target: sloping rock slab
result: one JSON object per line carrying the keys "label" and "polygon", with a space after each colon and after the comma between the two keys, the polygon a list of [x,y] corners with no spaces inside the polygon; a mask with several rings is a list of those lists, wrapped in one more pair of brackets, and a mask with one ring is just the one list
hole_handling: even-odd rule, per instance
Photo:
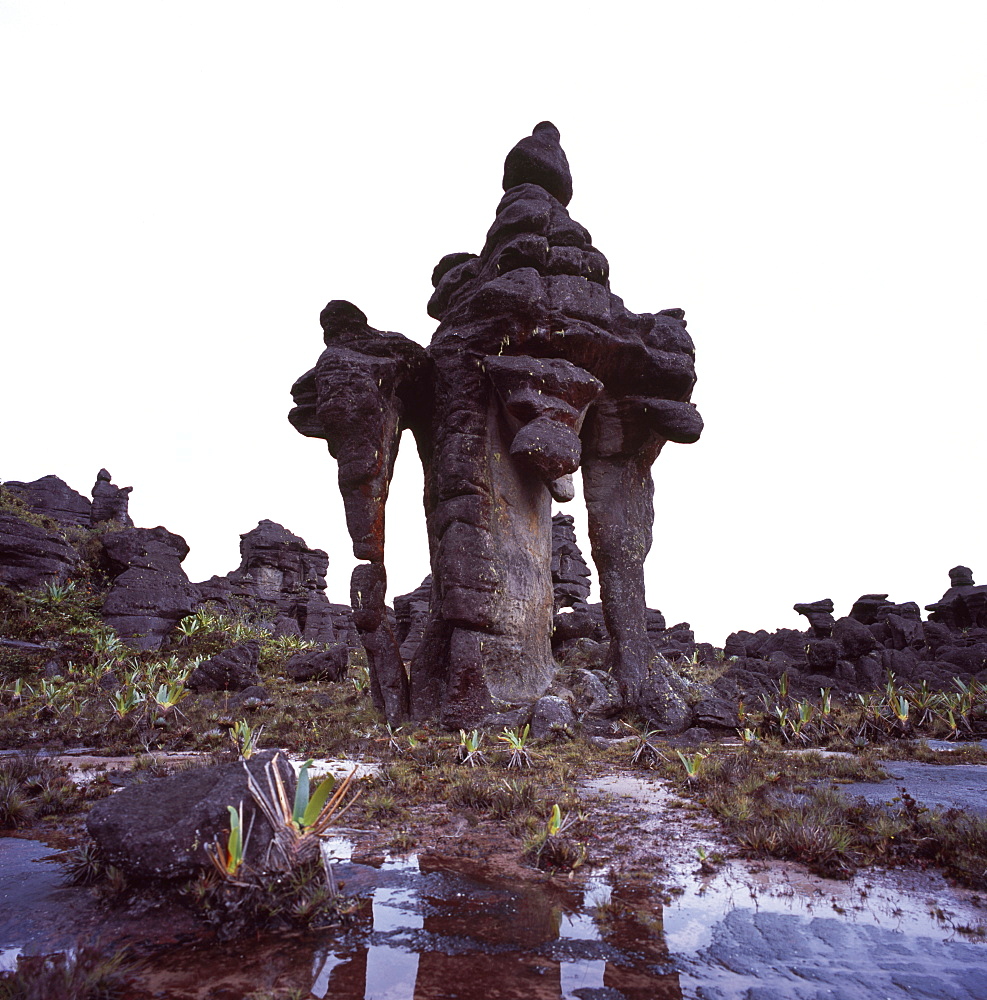
{"label": "sloping rock slab", "polygon": [[[95,805],[87,818],[87,830],[108,862],[139,879],[180,878],[211,867],[204,846],[219,837],[224,841],[229,831],[228,806],[244,805],[244,829],[252,828],[246,850],[246,863],[259,866],[272,836],[271,826],[256,807],[247,787],[244,763],[238,762],[185,771],[129,787]],[[253,755],[246,765],[262,788],[266,788],[265,765],[279,752],[265,751]],[[290,802],[294,795],[296,773],[281,753],[277,765]]]}
{"label": "sloping rock slab", "polygon": [[47,583],[63,583],[71,574],[78,563],[78,556],[70,544],[58,533],[28,522],[12,514],[0,514],[0,583],[18,589],[36,589]]}

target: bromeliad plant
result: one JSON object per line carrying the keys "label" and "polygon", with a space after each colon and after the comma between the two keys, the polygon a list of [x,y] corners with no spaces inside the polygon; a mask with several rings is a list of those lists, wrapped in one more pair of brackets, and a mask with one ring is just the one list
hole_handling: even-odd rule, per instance
{"label": "bromeliad plant", "polygon": [[241,760],[248,760],[257,749],[264,726],[251,727],[245,718],[236,721],[230,730],[230,739]]}
{"label": "bromeliad plant", "polygon": [[699,774],[703,763],[706,758],[707,754],[700,752],[690,755],[685,755],[680,751],[676,751],[686,773],[686,780],[690,783],[694,782]]}
{"label": "bromeliad plant", "polygon": [[314,760],[310,759],[300,767],[294,799],[290,803],[278,766],[280,753],[265,765],[265,781],[263,785],[256,780],[245,764],[248,790],[272,827],[273,835],[265,860],[268,867],[281,871],[291,871],[299,865],[313,860],[319,856],[320,835],[332,824],[338,821],[360,796],[361,792],[349,795],[356,768],[338,784],[332,776],[325,778],[310,796],[309,772]]}
{"label": "bromeliad plant", "polygon": [[457,759],[460,764],[476,767],[477,765],[486,763],[485,754],[479,749],[482,742],[482,735],[477,729],[467,734],[465,730],[460,730],[460,741],[456,748]]}
{"label": "bromeliad plant", "polygon": [[222,877],[227,880],[235,880],[243,864],[252,826],[243,836],[243,802],[241,801],[238,810],[231,806],[227,806],[230,816],[230,829],[225,847],[218,839],[212,844],[205,844],[206,852],[213,865]]}
{"label": "bromeliad plant", "polygon": [[523,729],[519,731],[515,729],[505,728],[502,734],[498,735],[497,739],[506,744],[506,749],[509,754],[507,768],[523,768],[530,767],[532,763],[530,754],[526,747],[529,737],[530,725],[525,725]]}

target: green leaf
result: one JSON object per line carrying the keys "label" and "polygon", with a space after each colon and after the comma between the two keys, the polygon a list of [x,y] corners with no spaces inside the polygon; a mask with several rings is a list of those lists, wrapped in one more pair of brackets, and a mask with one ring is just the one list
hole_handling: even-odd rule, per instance
{"label": "green leaf", "polygon": [[295,823],[301,825],[309,800],[310,783],[308,774],[308,770],[315,760],[311,757],[301,766],[298,777],[293,808],[292,818]]}
{"label": "green leaf", "polygon": [[560,808],[558,804],[554,804],[548,824],[548,832],[549,836],[555,836],[558,832],[561,826],[562,820]]}
{"label": "green leaf", "polygon": [[228,840],[227,861],[227,869],[230,874],[235,874],[242,862],[242,834],[240,813],[233,806],[227,806],[230,816],[230,832]]}
{"label": "green leaf", "polygon": [[304,812],[301,822],[303,828],[311,827],[315,824],[336,783],[334,777],[330,775],[321,782],[317,788]]}

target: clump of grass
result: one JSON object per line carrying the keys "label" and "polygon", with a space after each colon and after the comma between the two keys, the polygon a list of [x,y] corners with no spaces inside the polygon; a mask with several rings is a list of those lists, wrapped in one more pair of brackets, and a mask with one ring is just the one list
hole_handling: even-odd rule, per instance
{"label": "clump of grass", "polygon": [[27,825],[37,818],[52,815],[58,815],[70,812],[77,808],[82,800],[77,787],[67,776],[66,769],[43,758],[32,755],[14,755],[0,760],[0,828],[14,828]]}
{"label": "clump of grass", "polygon": [[844,793],[822,785],[823,779],[840,782],[881,780],[887,775],[871,757],[826,757],[810,752],[796,754],[745,749],[738,753],[708,757],[696,778],[690,782],[669,768],[669,775],[680,782],[680,794],[693,797],[721,819],[738,842],[749,851],[803,862],[816,872],[829,877],[847,877],[859,867],[878,861],[897,863],[919,858],[931,860],[972,888],[987,889],[987,820],[955,811],[940,814],[920,807],[904,791],[890,808],[852,798],[852,786]]}
{"label": "clump of grass", "polygon": [[108,957],[98,946],[83,946],[70,955],[65,953],[43,956],[19,956],[17,970],[5,975],[0,974],[0,1000],[117,1000],[126,996],[129,962],[125,951],[119,951]]}

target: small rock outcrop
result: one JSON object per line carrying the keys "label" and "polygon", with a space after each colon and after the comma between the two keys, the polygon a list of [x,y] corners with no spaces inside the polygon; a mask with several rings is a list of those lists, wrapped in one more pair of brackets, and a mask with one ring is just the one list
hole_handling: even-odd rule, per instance
{"label": "small rock outcrop", "polygon": [[110,473],[105,469],[101,469],[92,490],[91,522],[94,526],[106,521],[132,528],[133,522],[129,515],[129,495],[134,487],[118,487],[113,485]]}
{"label": "small rock outcrop", "polygon": [[247,787],[246,768],[262,786],[266,788],[265,766],[277,756],[277,768],[291,802],[296,784],[294,769],[277,750],[254,753],[248,761],[197,768],[127,787],[111,797],[98,802],[87,816],[86,827],[105,860],[133,877],[145,879],[166,879],[192,875],[199,871],[212,869],[204,846],[229,834],[229,805],[237,808],[243,803],[244,829],[252,829],[246,848],[245,863],[264,869],[264,856],[273,834],[267,819],[256,806]]}
{"label": "small rock outcrop", "polygon": [[109,532],[102,536],[106,560],[114,579],[102,607],[102,618],[128,643],[140,649],[158,649],[182,618],[190,614],[200,599],[198,591],[191,584],[180,564],[190,551],[184,539],[162,527],[150,528],[130,528]]}

